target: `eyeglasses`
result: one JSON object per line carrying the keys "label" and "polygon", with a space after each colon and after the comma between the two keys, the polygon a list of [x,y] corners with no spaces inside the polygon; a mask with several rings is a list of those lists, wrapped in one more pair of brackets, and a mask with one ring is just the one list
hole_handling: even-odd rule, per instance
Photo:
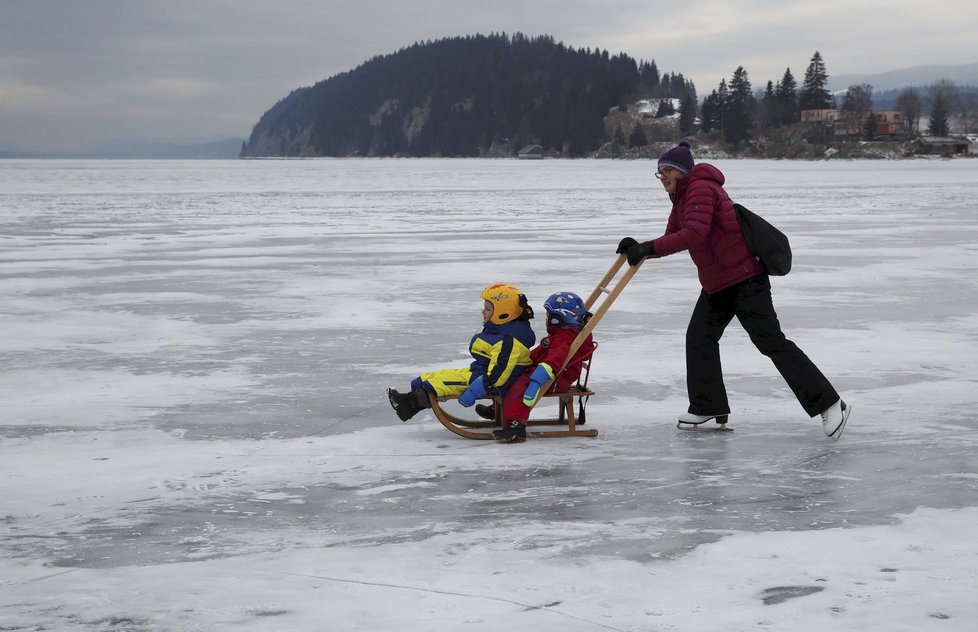
{"label": "eyeglasses", "polygon": [[660,180],[676,170],[676,169],[670,167],[666,167],[661,170],[657,169],[654,173],[655,177]]}

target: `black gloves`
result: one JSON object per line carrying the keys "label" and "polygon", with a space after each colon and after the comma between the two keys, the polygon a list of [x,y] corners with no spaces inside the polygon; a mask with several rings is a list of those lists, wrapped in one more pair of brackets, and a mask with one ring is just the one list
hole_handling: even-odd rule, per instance
{"label": "black gloves", "polygon": [[627,249],[627,261],[630,266],[634,266],[646,258],[655,256],[655,252],[653,242],[647,241],[648,242],[636,243]]}
{"label": "black gloves", "polygon": [[616,251],[616,254],[627,254],[628,250],[634,245],[638,244],[637,240],[631,237],[624,237],[620,242]]}
{"label": "black gloves", "polygon": [[631,237],[625,237],[620,242],[616,251],[617,254],[625,254],[629,265],[634,266],[647,257],[654,257],[656,255],[652,241],[640,242]]}

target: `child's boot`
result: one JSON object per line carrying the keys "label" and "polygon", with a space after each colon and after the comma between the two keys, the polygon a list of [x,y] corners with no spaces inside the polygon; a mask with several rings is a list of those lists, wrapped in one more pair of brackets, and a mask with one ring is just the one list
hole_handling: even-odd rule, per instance
{"label": "child's boot", "polygon": [[398,417],[403,421],[407,421],[419,412],[430,407],[430,403],[427,391],[420,388],[414,390],[409,393],[400,393],[391,387],[387,392],[391,404]]}
{"label": "child's boot", "polygon": [[526,429],[525,424],[515,420],[505,422],[503,428],[492,431],[493,436],[499,441],[505,443],[521,443],[526,441]]}
{"label": "child's boot", "polygon": [[476,404],[475,408],[475,412],[481,417],[488,420],[495,420],[495,409],[494,405]]}

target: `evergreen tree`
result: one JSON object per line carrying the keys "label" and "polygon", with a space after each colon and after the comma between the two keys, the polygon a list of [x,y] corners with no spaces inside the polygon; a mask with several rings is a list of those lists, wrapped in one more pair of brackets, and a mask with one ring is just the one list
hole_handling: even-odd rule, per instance
{"label": "evergreen tree", "polygon": [[671,99],[667,98],[664,98],[660,100],[657,110],[655,114],[655,118],[661,118],[675,114],[676,111]]}
{"label": "evergreen tree", "polygon": [[949,110],[944,91],[937,91],[934,95],[928,127],[928,133],[933,136],[947,136],[949,132],[948,118]]}
{"label": "evergreen tree", "polygon": [[729,92],[726,80],[722,78],[717,90],[717,101],[718,105],[717,122],[716,128],[718,132],[723,133],[726,123],[729,105]]}
{"label": "evergreen tree", "polygon": [[628,145],[631,148],[647,146],[649,142],[646,134],[641,124],[636,123],[632,131],[629,136]]}
{"label": "evergreen tree", "polygon": [[739,144],[750,138],[750,130],[756,104],[747,72],[742,66],[738,66],[733,75],[729,87],[729,94],[727,100],[723,130],[724,141],[733,144]]}
{"label": "evergreen tree", "polygon": [[950,132],[948,118],[954,108],[958,92],[957,88],[952,81],[943,78],[936,81],[930,89],[931,113],[929,120],[928,131],[932,136],[947,136]]}
{"label": "evergreen tree", "polygon": [[819,52],[815,52],[806,71],[802,88],[799,94],[799,106],[801,110],[812,109],[827,109],[833,106],[833,97],[826,87],[828,78],[825,64]]}
{"label": "evergreen tree", "polygon": [[869,113],[865,120],[865,128],[864,135],[865,139],[871,141],[875,139],[876,135],[876,129],[878,122],[878,116],[873,112],[869,112]]}
{"label": "evergreen tree", "polygon": [[763,128],[775,128],[781,125],[782,114],[781,109],[782,104],[778,97],[781,87],[779,82],[776,87],[769,79],[760,103],[760,113],[759,120]]}
{"label": "evergreen tree", "polygon": [[709,96],[705,99],[700,111],[700,126],[703,132],[709,133],[715,130],[719,130],[721,125],[721,120],[722,106],[720,96],[715,88]]}
{"label": "evergreen tree", "polygon": [[697,101],[694,89],[682,99],[680,105],[679,130],[682,135],[689,135],[693,133],[694,129],[697,112]]}
{"label": "evergreen tree", "polygon": [[649,62],[642,62],[639,67],[640,82],[639,89],[639,96],[643,98],[648,98],[656,95],[660,84],[660,76],[655,61],[653,60]]}
{"label": "evergreen tree", "polygon": [[789,68],[787,68],[781,80],[777,85],[776,96],[780,104],[780,108],[781,118],[780,123],[783,125],[790,125],[800,121],[800,113],[797,89],[797,83]]}

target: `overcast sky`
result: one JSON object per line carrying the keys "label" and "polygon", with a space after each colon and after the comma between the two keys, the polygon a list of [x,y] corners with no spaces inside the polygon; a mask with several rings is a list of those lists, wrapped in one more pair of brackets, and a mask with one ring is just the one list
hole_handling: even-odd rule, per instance
{"label": "overcast sky", "polygon": [[100,139],[125,137],[186,142],[248,136],[261,114],[291,91],[353,68],[373,56],[387,54],[419,41],[458,35],[497,32],[550,35],[569,46],[598,48],[656,62],[660,72],[681,72],[704,96],[742,64],[756,89],[779,79],[789,67],[800,84],[814,50],[821,52],[830,75],[882,72],[916,65],[978,62],[978,4],[973,0],[822,0],[818,2],[706,0],[694,3],[654,0],[345,0],[0,0],[0,149],[71,150]]}

